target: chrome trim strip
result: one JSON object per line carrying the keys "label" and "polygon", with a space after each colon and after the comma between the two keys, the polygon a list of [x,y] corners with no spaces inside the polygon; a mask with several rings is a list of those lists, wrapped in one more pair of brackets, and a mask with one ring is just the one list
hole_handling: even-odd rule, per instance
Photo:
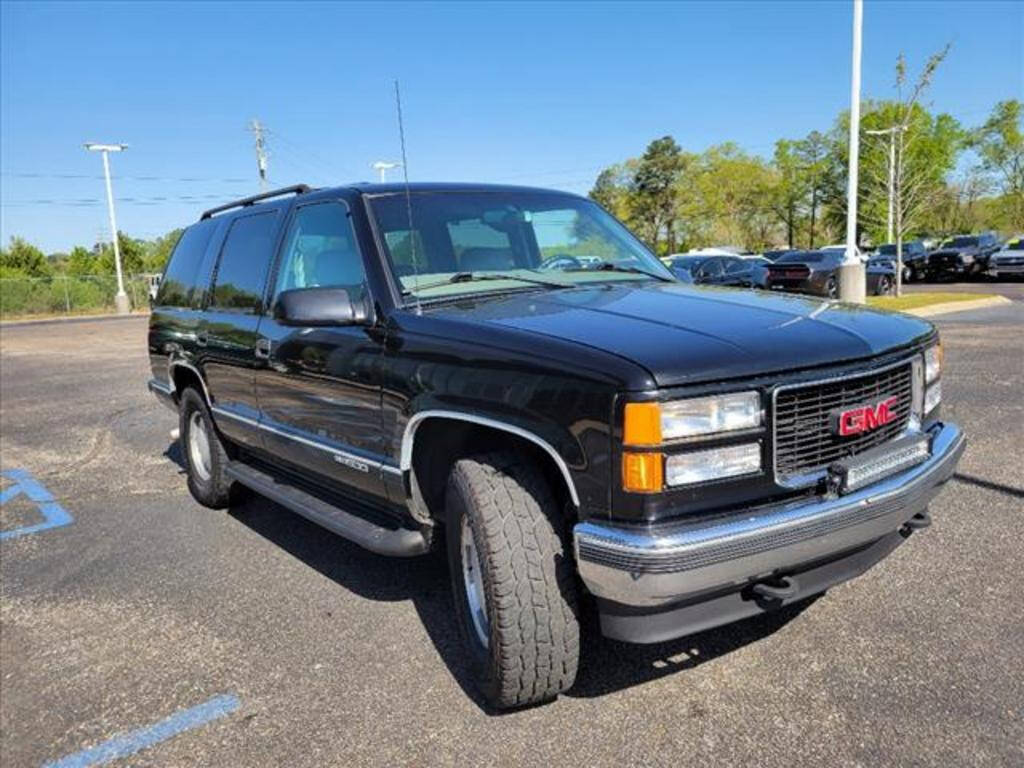
{"label": "chrome trim strip", "polygon": [[587,521],[574,526],[574,541],[579,573],[592,594],[628,605],[653,606],[675,602],[706,590],[739,586],[775,572],[840,553],[867,543],[896,530],[927,505],[954,472],[967,440],[954,424],[945,424],[934,432],[931,457],[923,463],[845,496],[817,497],[784,503],[764,509],[737,509],[727,521],[679,528],[669,533],[653,533],[610,524]]}
{"label": "chrome trim strip", "polygon": [[556,463],[567,485],[572,502],[576,507],[580,507],[580,501],[567,464],[551,444],[531,432],[511,424],[484,417],[451,410],[435,409],[418,412],[409,419],[402,439],[399,468],[403,472],[410,471],[416,430],[421,422],[431,417],[444,418],[478,424],[514,434],[536,444],[547,452]]}
{"label": "chrome trim strip", "polygon": [[172,395],[174,391],[173,387],[166,384],[154,378],[150,378],[147,383],[150,390],[155,390],[165,395],[170,396]]}
{"label": "chrome trim strip", "polygon": [[771,466],[773,479],[777,485],[786,488],[804,488],[815,484],[827,474],[827,467],[814,472],[784,477],[779,475],[777,467],[777,400],[780,392],[862,378],[883,373],[902,366],[911,365],[912,389],[912,401],[908,429],[904,430],[893,439],[898,439],[911,433],[913,422],[913,360],[922,356],[920,352],[912,356],[880,368],[850,374],[779,385],[772,389],[771,398],[772,403],[771,434]]}
{"label": "chrome trim strip", "polygon": [[250,425],[254,427],[306,445],[313,448],[329,453],[336,459],[340,458],[345,465],[354,468],[355,463],[365,465],[369,469],[382,470],[394,473],[401,473],[400,469],[392,465],[335,447],[328,443],[301,436],[264,422],[241,415],[219,406],[212,406],[211,411],[215,413]]}

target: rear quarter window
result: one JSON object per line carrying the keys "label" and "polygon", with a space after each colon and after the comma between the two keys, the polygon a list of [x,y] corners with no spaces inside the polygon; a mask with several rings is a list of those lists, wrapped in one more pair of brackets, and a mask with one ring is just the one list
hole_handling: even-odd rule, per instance
{"label": "rear quarter window", "polygon": [[257,214],[239,217],[232,222],[220,254],[209,308],[247,313],[255,313],[261,311],[265,284],[273,252],[274,238],[277,231],[277,210],[270,210]]}
{"label": "rear quarter window", "polygon": [[186,229],[179,240],[168,262],[156,299],[156,305],[181,308],[196,308],[201,297],[201,290],[197,290],[198,275],[207,247],[216,228],[216,222],[208,219],[199,222]]}

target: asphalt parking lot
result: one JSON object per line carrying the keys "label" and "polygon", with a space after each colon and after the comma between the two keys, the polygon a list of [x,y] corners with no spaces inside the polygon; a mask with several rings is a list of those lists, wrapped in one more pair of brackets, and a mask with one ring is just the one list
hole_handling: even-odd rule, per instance
{"label": "asphalt parking lot", "polygon": [[[127,760],[133,765],[673,765],[1024,765],[1024,368],[1024,303],[936,318],[945,339],[944,414],[963,425],[971,441],[957,477],[931,507],[935,522],[865,576],[833,590],[809,606],[665,644],[638,648],[595,638],[587,644],[578,686],[552,705],[499,715],[485,709],[468,685],[442,562],[429,558],[398,562],[371,555],[265,500],[253,498],[225,513],[211,512],[190,500],[170,433],[177,419],[146,392],[145,319],[4,327],[0,333],[0,454],[5,475],[0,491],[0,532],[36,525],[36,531],[0,539],[0,764],[29,767],[72,756],[119,735],[153,744]],[[167,719],[206,706],[188,722]]]}

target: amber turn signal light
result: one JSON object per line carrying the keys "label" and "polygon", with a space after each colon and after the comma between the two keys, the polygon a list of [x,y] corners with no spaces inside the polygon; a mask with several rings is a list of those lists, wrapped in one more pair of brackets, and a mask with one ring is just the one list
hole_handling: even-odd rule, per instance
{"label": "amber turn signal light", "polygon": [[651,493],[663,491],[663,454],[659,452],[650,452],[640,453],[624,452],[622,462],[623,489],[630,492]]}
{"label": "amber turn signal light", "polygon": [[661,423],[661,411],[659,403],[649,402],[647,403],[629,403],[625,405],[623,441],[625,445],[646,446],[658,445],[662,442]]}

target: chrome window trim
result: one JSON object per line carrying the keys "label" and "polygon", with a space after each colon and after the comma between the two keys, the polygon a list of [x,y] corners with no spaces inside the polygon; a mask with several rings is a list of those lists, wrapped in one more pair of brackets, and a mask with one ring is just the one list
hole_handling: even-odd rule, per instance
{"label": "chrome window trim", "polygon": [[444,418],[477,424],[513,434],[528,440],[542,448],[556,463],[567,485],[573,504],[579,509],[580,501],[567,464],[551,444],[529,431],[508,423],[484,417],[457,411],[436,409],[417,412],[411,417],[406,425],[402,440],[399,467],[403,474],[411,469],[415,435],[420,423],[429,418]]}
{"label": "chrome window trim", "polygon": [[795,389],[850,380],[883,373],[899,367],[910,365],[912,382],[912,402],[907,428],[893,438],[895,440],[920,431],[919,424],[915,424],[914,403],[914,360],[922,358],[920,350],[912,356],[879,368],[850,374],[840,375],[776,386],[772,390],[772,424],[771,465],[773,478],[776,484],[785,488],[803,488],[813,485],[827,476],[827,467],[813,472],[800,475],[780,476],[777,469],[777,399],[780,392]]}
{"label": "chrome window trim", "polygon": [[272,425],[234,412],[228,409],[218,406],[214,406],[210,409],[215,413],[250,425],[254,427],[303,444],[308,446],[331,454],[334,459],[340,463],[354,469],[359,469],[359,465],[363,465],[368,469],[381,470],[401,475],[401,470],[393,465],[374,459],[338,448],[329,443],[293,433]]}

